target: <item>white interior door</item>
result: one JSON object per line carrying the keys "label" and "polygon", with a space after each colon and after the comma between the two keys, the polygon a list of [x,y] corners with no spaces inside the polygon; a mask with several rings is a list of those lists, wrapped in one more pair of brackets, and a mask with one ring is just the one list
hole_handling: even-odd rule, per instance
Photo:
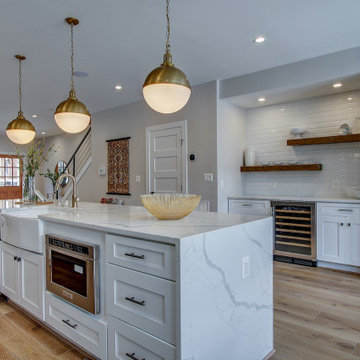
{"label": "white interior door", "polygon": [[147,150],[147,192],[162,193],[164,192],[171,193],[187,192],[187,142],[186,121],[179,122],[155,126],[146,128]]}

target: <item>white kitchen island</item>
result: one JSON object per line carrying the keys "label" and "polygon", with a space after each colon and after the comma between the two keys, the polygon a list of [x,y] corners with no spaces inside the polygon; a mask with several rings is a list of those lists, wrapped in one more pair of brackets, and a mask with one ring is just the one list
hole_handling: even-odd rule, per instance
{"label": "white kitchen island", "polygon": [[[272,252],[272,218],[241,215],[195,212],[182,220],[172,221],[158,221],[143,208],[83,203],[78,209],[49,208],[49,212],[39,215],[46,233],[66,239],[98,245],[100,250],[100,312],[96,315],[89,314],[47,292],[46,299],[45,320],[52,328],[101,359],[192,360],[218,360],[222,359],[261,360],[269,358],[273,351],[273,283]],[[68,314],[79,326],[72,328],[61,323],[60,313]],[[143,301],[143,306],[126,302],[126,297],[134,295]],[[123,255],[128,253],[145,254],[142,258],[131,258]]]}

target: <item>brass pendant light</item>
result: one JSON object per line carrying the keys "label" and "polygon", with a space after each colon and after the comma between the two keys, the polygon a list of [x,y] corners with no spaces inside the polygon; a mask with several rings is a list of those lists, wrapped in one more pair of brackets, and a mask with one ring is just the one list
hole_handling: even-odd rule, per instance
{"label": "brass pendant light", "polygon": [[86,106],[81,102],[77,99],[75,90],[73,76],[74,78],[74,55],[73,32],[73,27],[79,24],[79,20],[74,18],[68,18],[64,20],[71,26],[71,83],[69,95],[68,99],[60,103],[57,107],[54,116],[56,122],[59,127],[64,131],[68,133],[78,133],[86,129],[90,122],[91,117],[89,112]]}
{"label": "brass pendant light", "polygon": [[9,139],[13,142],[20,145],[24,145],[32,141],[36,134],[33,124],[24,117],[22,109],[22,61],[26,60],[26,57],[21,55],[15,55],[19,62],[19,110],[17,118],[11,121],[7,126],[6,133]]}
{"label": "brass pendant light", "polygon": [[191,94],[191,86],[185,74],[180,69],[176,68],[172,62],[172,56],[170,52],[170,29],[169,6],[170,0],[166,0],[167,35],[166,48],[162,64],[151,72],[147,77],[143,85],[143,95],[148,105],[153,109],[158,112],[167,114],[176,112],[185,106],[189,99]]}

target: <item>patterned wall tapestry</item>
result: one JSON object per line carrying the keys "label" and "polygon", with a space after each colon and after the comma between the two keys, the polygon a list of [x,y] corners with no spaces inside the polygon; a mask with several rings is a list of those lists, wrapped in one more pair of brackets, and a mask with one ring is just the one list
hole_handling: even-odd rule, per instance
{"label": "patterned wall tapestry", "polygon": [[107,194],[130,195],[129,190],[129,141],[130,137],[118,139],[111,140],[107,140],[108,146],[108,190]]}

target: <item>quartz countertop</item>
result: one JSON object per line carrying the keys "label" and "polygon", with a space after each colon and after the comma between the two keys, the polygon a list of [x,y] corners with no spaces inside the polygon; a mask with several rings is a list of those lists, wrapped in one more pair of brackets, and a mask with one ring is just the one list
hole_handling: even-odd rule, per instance
{"label": "quartz countertop", "polygon": [[356,199],[341,197],[337,197],[305,196],[294,196],[272,195],[234,195],[232,196],[228,196],[229,199],[255,200],[286,201],[290,201],[313,202],[328,202],[341,203],[360,204],[360,199]]}
{"label": "quartz countertop", "polygon": [[232,214],[226,214],[194,211],[191,215],[179,220],[159,220],[153,216],[143,206],[125,206],[90,203],[80,203],[79,208],[64,208],[57,206],[49,206],[49,213],[42,213],[38,216],[41,220],[96,230],[104,232],[137,237],[157,239],[161,241],[163,239],[179,239],[199,234],[206,233],[217,230],[242,224],[257,221],[267,217],[259,216]]}

